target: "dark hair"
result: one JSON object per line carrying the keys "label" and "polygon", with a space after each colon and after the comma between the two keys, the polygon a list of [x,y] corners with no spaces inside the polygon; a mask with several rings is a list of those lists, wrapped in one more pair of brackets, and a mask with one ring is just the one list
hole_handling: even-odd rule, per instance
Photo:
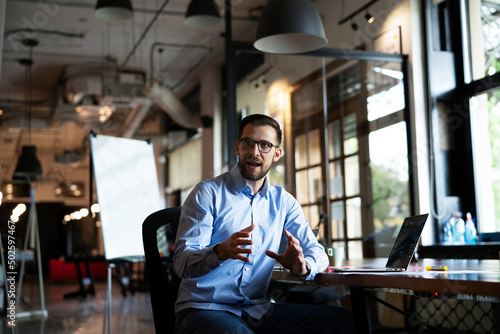
{"label": "dark hair", "polygon": [[259,125],[259,126],[268,125],[274,128],[275,130],[278,143],[276,144],[281,145],[282,137],[282,131],[278,122],[274,119],[266,115],[260,114],[253,114],[246,117],[240,122],[239,129],[238,139],[241,139],[244,127],[248,124]]}

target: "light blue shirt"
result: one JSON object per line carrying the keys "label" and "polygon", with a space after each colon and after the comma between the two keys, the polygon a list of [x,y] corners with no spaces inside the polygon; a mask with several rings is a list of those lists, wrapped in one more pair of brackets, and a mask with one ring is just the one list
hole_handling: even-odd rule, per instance
{"label": "light blue shirt", "polygon": [[[266,296],[275,260],[264,254],[267,249],[277,253],[285,229],[299,240],[307,263],[311,269],[311,273],[306,279],[313,279],[317,273],[326,269],[328,265],[328,259],[324,249],[317,241],[303,214],[301,207],[294,197],[281,187],[271,186],[266,178],[263,188],[253,196],[249,187],[236,166],[232,170],[213,179],[197,184],[183,205],[175,247],[174,266],[176,273],[182,278],[175,307],[176,312],[186,308],[196,308],[228,311],[240,316],[243,310],[258,320],[271,308]],[[226,241],[232,234],[250,226],[253,221],[256,225],[251,234],[252,244],[253,253],[248,254],[249,262],[231,259],[220,261],[213,249],[216,244]]]}

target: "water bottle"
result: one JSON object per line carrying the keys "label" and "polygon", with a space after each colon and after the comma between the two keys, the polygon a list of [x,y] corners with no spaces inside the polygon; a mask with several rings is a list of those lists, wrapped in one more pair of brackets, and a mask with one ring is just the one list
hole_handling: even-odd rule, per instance
{"label": "water bottle", "polygon": [[476,241],[476,237],[477,233],[475,225],[472,219],[472,215],[468,212],[466,215],[465,232],[465,241],[470,244],[474,244]]}
{"label": "water bottle", "polygon": [[448,221],[445,222],[443,226],[443,242],[447,243],[448,242],[453,242],[453,229],[452,224],[449,219]]}
{"label": "water bottle", "polygon": [[457,219],[454,213],[453,213],[451,218],[449,220],[451,228],[451,232],[452,240],[451,240],[452,242],[455,241],[455,228]]}
{"label": "water bottle", "polygon": [[463,213],[457,212],[455,212],[454,215],[455,219],[454,234],[454,241],[460,242],[464,242],[465,240],[465,223],[463,219],[461,218],[462,214]]}

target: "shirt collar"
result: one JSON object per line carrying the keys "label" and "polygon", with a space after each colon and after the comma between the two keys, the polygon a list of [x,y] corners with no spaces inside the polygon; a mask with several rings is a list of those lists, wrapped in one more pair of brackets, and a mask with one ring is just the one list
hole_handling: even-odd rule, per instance
{"label": "shirt collar", "polygon": [[[241,174],[239,170],[237,163],[232,169],[230,172],[230,174],[234,184],[236,192],[240,193],[248,186],[245,180]],[[269,186],[269,181],[266,175],[262,188],[261,188],[258,193],[261,197],[265,196],[268,190]]]}

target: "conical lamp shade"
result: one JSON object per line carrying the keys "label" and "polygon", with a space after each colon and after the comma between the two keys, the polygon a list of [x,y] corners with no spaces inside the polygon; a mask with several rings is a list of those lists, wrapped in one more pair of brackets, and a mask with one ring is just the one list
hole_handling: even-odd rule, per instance
{"label": "conical lamp shade", "polygon": [[213,0],[192,0],[188,6],[185,17],[185,24],[189,26],[196,27],[207,27],[217,25],[221,20],[221,19],[218,7]]}
{"label": "conical lamp shade", "polygon": [[95,9],[95,15],[100,18],[106,20],[112,21],[116,21],[128,19],[133,16],[133,10],[132,5],[130,0],[98,0]]}
{"label": "conical lamp shade", "polygon": [[310,0],[270,0],[263,10],[257,29],[257,37],[254,43],[254,47],[259,50],[268,53],[287,54],[298,53],[302,53],[318,49],[326,45],[327,41],[321,19],[316,9]]}
{"label": "conical lamp shade", "polygon": [[42,169],[41,164],[36,155],[37,150],[36,146],[23,146],[22,151],[15,169],[14,176],[19,178],[34,177],[38,176],[42,174]]}

